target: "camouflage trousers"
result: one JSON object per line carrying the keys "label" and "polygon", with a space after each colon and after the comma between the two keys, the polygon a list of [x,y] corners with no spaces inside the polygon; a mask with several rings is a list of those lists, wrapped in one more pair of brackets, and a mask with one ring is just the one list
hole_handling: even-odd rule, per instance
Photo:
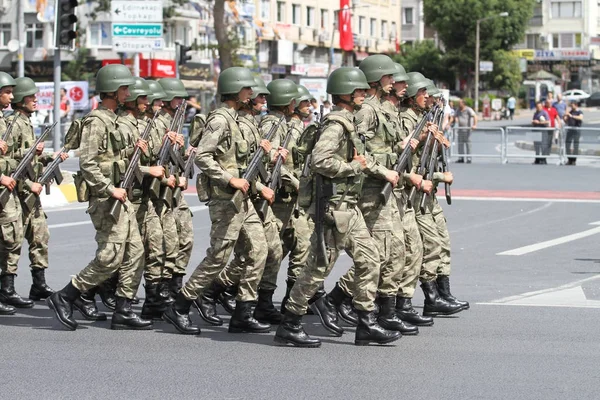
{"label": "camouflage trousers", "polygon": [[405,207],[404,212],[403,223],[405,238],[405,267],[402,273],[398,293],[399,297],[412,298],[416,288],[422,264],[423,256],[423,243],[417,222],[414,209]]}
{"label": "camouflage trousers", "polygon": [[241,275],[236,299],[240,301],[255,301],[257,297],[257,289],[263,273],[268,252],[263,225],[251,201],[247,198],[240,212],[236,212],[229,200],[212,200],[209,204],[209,213],[211,221],[210,245],[206,252],[206,256],[197,267],[181,290],[185,297],[190,300],[196,299],[222,271],[226,267],[237,241],[241,241],[245,249],[245,268]]}
{"label": "camouflage trousers", "polygon": [[178,241],[178,251],[175,266],[175,273],[184,275],[191,257],[194,241],[193,223],[192,218],[193,216],[185,199],[183,193],[178,205],[178,206],[174,208],[173,213],[175,219]]}
{"label": "camouflage trousers", "polygon": [[12,194],[9,199],[6,205],[0,213],[0,269],[2,274],[16,273],[18,266],[24,234],[23,232],[22,213],[21,206],[16,194]]}
{"label": "camouflage trousers", "polygon": [[[276,287],[277,277],[280,268],[283,252],[277,222],[272,210],[269,206],[263,225],[267,248],[267,256],[263,274],[259,286],[262,289],[275,291]],[[227,287],[231,287],[238,284],[243,272],[247,266],[245,254],[252,249],[247,248],[248,242],[238,240],[235,245],[234,250],[234,258],[224,270],[219,275],[217,279],[220,284]]]}
{"label": "camouflage trousers", "polygon": [[419,279],[426,282],[432,281],[437,278],[437,269],[440,262],[441,244],[438,232],[438,228],[429,207],[427,209],[424,215],[417,206],[416,217],[423,244],[423,253],[422,264]]}
{"label": "camouflage trousers", "polygon": [[325,227],[328,251],[328,265],[319,265],[316,258],[317,246],[317,236],[314,230],[311,236],[311,249],[306,266],[300,273],[291,291],[289,300],[285,308],[296,315],[305,315],[309,300],[330,273],[342,250],[353,258],[355,271],[353,305],[358,310],[373,311],[378,286],[380,269],[380,258],[377,247],[366,225],[360,209],[356,207],[346,207],[344,202],[338,211],[330,212],[328,218],[335,222]]}
{"label": "camouflage trousers", "polygon": [[143,269],[144,248],[138,227],[134,207],[128,200],[124,205],[118,221],[114,223],[109,214],[112,202],[110,199],[99,199],[91,196],[88,211],[97,234],[95,238],[98,245],[95,257],[89,264],[72,279],[73,285],[82,292],[86,292],[90,289],[106,281],[113,273],[117,272],[119,278],[116,292],[117,296],[132,299],[137,292],[142,277]]}
{"label": "camouflage trousers", "polygon": [[[44,269],[48,267],[49,251],[48,253],[49,231],[47,221],[47,217],[40,205],[39,209],[36,213],[35,209],[25,215],[23,206],[22,205],[23,215],[23,226],[24,238],[28,241],[30,266],[31,269]],[[13,272],[8,272],[16,274],[16,270]]]}
{"label": "camouflage trousers", "polygon": [[[179,240],[177,231],[177,227],[173,211],[172,209],[166,207],[162,201],[158,200],[154,200],[153,202],[156,211],[161,223],[163,234],[163,242],[164,264],[161,274],[164,279],[170,279],[174,271],[176,271],[176,265],[179,248]],[[180,273],[184,274],[185,270]]]}
{"label": "camouflage trousers", "polygon": [[159,217],[156,212],[155,208],[151,201],[147,199],[143,199],[140,203],[134,203],[133,205],[140,234],[144,249],[145,256],[144,261],[144,277],[147,282],[154,282],[160,280],[164,261],[163,232]]}
{"label": "camouflage trousers", "polygon": [[[282,259],[289,255],[287,275],[289,279],[295,280],[306,264],[310,249],[310,239],[313,227],[311,219],[307,216],[305,212],[296,208],[297,201],[293,197],[293,201],[287,202],[279,201],[273,204],[273,210],[276,217],[282,243],[283,251]],[[285,230],[281,231],[285,224]]]}
{"label": "camouflage trousers", "polygon": [[437,275],[450,275],[451,271],[451,249],[449,232],[447,226],[446,219],[444,215],[443,210],[436,197],[433,201],[433,217],[438,229],[438,233],[441,245],[440,262],[437,271]]}
{"label": "camouflage trousers", "polygon": [[[386,204],[382,205],[379,198],[380,188],[376,190],[364,190],[358,205],[364,216],[365,223],[371,234],[378,249],[380,260],[380,268],[378,293],[384,297],[396,296],[399,286],[405,261],[405,254],[404,231],[400,214],[394,193]],[[353,285],[354,287],[354,266],[339,279],[339,287],[351,296],[354,294]]]}

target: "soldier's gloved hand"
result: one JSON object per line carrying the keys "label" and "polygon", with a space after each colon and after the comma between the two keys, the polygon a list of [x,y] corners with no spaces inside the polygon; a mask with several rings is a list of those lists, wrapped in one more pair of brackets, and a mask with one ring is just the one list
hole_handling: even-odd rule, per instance
{"label": "soldier's gloved hand", "polygon": [[448,171],[443,173],[444,175],[444,182],[449,183],[447,184],[452,184],[453,182],[453,176],[452,172]]}
{"label": "soldier's gloved hand", "polygon": [[265,185],[261,191],[261,196],[271,204],[274,202],[275,197],[275,193],[273,190],[266,186]]}
{"label": "soldier's gloved hand", "polygon": [[69,157],[68,153],[64,152],[60,153],[58,155],[62,160],[63,161],[64,161],[69,158]]}
{"label": "soldier's gloved hand", "polygon": [[390,183],[391,183],[393,187],[396,187],[398,183],[399,179],[399,174],[394,170],[388,170],[386,173],[386,180]]}
{"label": "soldier's gloved hand", "polygon": [[8,146],[6,142],[1,140],[0,141],[0,153],[4,155],[7,151],[8,150]]}
{"label": "soldier's gloved hand", "polygon": [[176,177],[174,175],[170,175],[167,181],[167,186],[171,188],[175,188],[176,182],[177,184]]}
{"label": "soldier's gloved hand", "polygon": [[36,147],[36,153],[37,155],[41,155],[43,151],[44,147],[44,143],[42,142],[40,142]]}
{"label": "soldier's gloved hand", "polygon": [[33,182],[31,188],[31,192],[32,192],[39,196],[40,195],[43,188],[44,187],[40,184],[36,182]]}
{"label": "soldier's gloved hand", "polygon": [[115,188],[111,196],[112,197],[118,200],[123,203],[125,203],[127,199],[127,192],[125,189],[121,188]]}
{"label": "soldier's gloved hand", "polygon": [[428,194],[431,194],[433,190],[433,182],[429,180],[423,180],[422,183],[421,187],[422,191]]}
{"label": "soldier's gloved hand", "polygon": [[268,153],[272,150],[272,146],[271,142],[266,139],[262,139],[260,143],[260,147],[267,153]]}
{"label": "soldier's gloved hand", "polygon": [[163,167],[161,166],[151,166],[149,169],[149,173],[152,177],[161,179],[164,177],[165,173],[165,171]]}
{"label": "soldier's gloved hand", "polygon": [[173,131],[168,131],[166,134],[167,139],[170,140],[173,145],[176,143],[177,135],[177,133]]}
{"label": "soldier's gloved hand", "polygon": [[185,188],[187,185],[187,178],[185,177],[181,177],[181,175],[178,179],[178,186],[182,188]]}
{"label": "soldier's gloved hand", "polygon": [[250,187],[249,183],[246,179],[240,178],[236,178],[232,177],[229,182],[229,185],[235,189],[240,190],[245,194],[246,194]]}
{"label": "soldier's gloved hand", "polygon": [[367,162],[365,157],[363,156],[365,155],[358,155],[356,149],[354,149],[353,161],[355,161],[359,162],[361,170],[364,170],[367,166]]}
{"label": "soldier's gloved hand", "polygon": [[14,179],[9,176],[5,175],[4,174],[0,180],[0,183],[1,185],[6,187],[9,191],[11,191],[15,188],[16,182]]}
{"label": "soldier's gloved hand", "polygon": [[148,145],[147,141],[140,139],[138,139],[136,143],[136,147],[140,148],[143,151],[141,152],[147,153],[148,151]]}
{"label": "soldier's gloved hand", "polygon": [[180,134],[177,134],[176,141],[177,145],[178,143],[180,147],[184,147],[185,145],[185,143],[184,136]]}

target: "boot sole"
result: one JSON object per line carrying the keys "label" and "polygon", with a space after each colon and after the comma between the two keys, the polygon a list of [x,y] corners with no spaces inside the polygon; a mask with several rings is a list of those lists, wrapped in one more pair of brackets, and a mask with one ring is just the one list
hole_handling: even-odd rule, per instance
{"label": "boot sole", "polygon": [[197,309],[198,313],[202,320],[213,326],[222,326],[223,324],[223,320],[217,321],[212,321],[210,320],[206,317],[205,316],[198,305],[197,305],[195,301],[193,303],[195,308]]}
{"label": "boot sole", "polygon": [[0,312],[0,316],[7,316],[16,314],[16,308],[15,310],[9,311],[2,311]]}
{"label": "boot sole", "polygon": [[46,299],[51,296],[50,295],[45,297],[39,296],[31,296],[31,294],[28,298],[33,301],[41,301]]}
{"label": "boot sole", "polygon": [[292,345],[293,347],[306,348],[318,348],[321,346],[321,342],[316,343],[312,344],[301,344],[276,336],[275,335],[274,340],[274,341],[277,345],[282,346]]}
{"label": "boot sole", "polygon": [[186,335],[198,335],[202,332],[198,329],[198,330],[193,332],[189,331],[182,330],[179,326],[175,323],[165,314],[163,314],[162,319],[166,322],[174,326],[179,333]]}
{"label": "boot sole", "polygon": [[111,329],[114,330],[149,330],[153,329],[153,325],[143,326],[136,327],[127,325],[119,324],[111,324]]}
{"label": "boot sole", "polygon": [[16,308],[21,308],[26,309],[35,307],[33,301],[31,304],[25,305],[18,305],[10,302],[5,299],[0,299],[0,302],[4,303],[4,304],[12,306]]}
{"label": "boot sole", "polygon": [[367,346],[371,344],[371,343],[381,345],[383,345],[391,343],[401,338],[403,336],[397,336],[399,337],[394,337],[387,339],[383,341],[363,340],[355,340],[355,345],[360,346]]}
{"label": "boot sole", "polygon": [[444,312],[446,313],[438,312],[429,312],[423,311],[423,315],[426,316],[436,317],[437,316],[448,316],[453,315],[464,310],[463,308],[460,308],[451,312]]}
{"label": "boot sole", "polygon": [[318,316],[321,323],[324,328],[331,333],[337,337],[341,337],[343,335],[344,331],[342,330],[341,332],[336,330],[333,328],[329,327],[324,323],[323,318],[320,313],[317,307],[314,304],[309,307],[313,310],[314,314]]}
{"label": "boot sole", "polygon": [[228,329],[228,332],[231,333],[270,333],[271,329],[270,326],[268,329],[260,330],[250,330],[242,328],[232,328],[231,325]]}
{"label": "boot sole", "polygon": [[49,297],[47,300],[46,298],[46,303],[50,309],[54,312],[59,322],[70,331],[75,331],[77,327],[77,324],[73,325],[68,323],[68,322],[63,320],[60,315],[57,311],[54,305],[50,299]]}

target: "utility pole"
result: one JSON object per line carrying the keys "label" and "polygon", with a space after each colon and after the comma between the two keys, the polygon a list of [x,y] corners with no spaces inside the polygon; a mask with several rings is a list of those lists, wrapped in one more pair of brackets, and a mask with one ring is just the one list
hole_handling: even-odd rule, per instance
{"label": "utility pole", "polygon": [[17,0],[17,26],[19,46],[17,56],[18,65],[18,69],[17,73],[18,77],[24,77],[24,55],[25,37],[24,39],[25,32],[24,13],[23,0]]}
{"label": "utility pole", "polygon": [[54,132],[53,143],[54,151],[59,151],[61,147],[62,134],[61,117],[60,112],[61,94],[61,51],[60,47],[56,47],[54,51],[53,68],[54,66],[54,106],[53,110],[54,118],[54,122],[57,122]]}

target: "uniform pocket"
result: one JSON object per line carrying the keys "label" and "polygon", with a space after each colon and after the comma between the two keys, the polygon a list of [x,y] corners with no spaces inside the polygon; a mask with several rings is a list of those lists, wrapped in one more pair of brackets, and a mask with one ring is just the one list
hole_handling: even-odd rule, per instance
{"label": "uniform pocket", "polygon": [[351,222],[353,216],[353,212],[349,211],[333,211],[332,213],[336,229],[340,234],[345,234],[349,231]]}

